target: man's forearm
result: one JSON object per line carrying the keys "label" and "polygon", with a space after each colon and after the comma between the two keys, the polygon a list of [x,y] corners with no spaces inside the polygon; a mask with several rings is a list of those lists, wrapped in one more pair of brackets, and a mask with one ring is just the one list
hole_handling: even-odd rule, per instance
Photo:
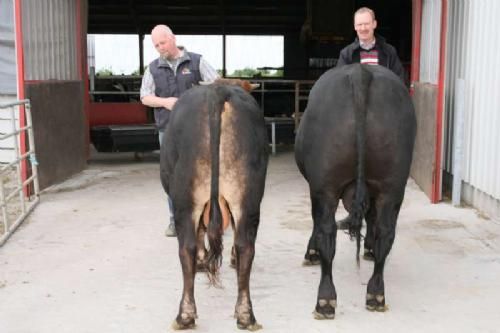
{"label": "man's forearm", "polygon": [[152,107],[163,107],[164,103],[164,98],[159,97],[151,95],[147,95],[149,96],[144,96],[141,100],[144,105]]}
{"label": "man's forearm", "polygon": [[164,98],[151,95],[147,95],[149,96],[144,96],[141,100],[143,104],[152,107],[163,107],[169,110],[171,110],[175,104],[177,100],[177,98],[173,97]]}

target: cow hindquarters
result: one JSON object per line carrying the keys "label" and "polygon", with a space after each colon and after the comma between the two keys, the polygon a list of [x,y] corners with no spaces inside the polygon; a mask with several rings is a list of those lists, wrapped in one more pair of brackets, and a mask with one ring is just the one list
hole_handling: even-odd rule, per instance
{"label": "cow hindquarters", "polygon": [[384,271],[385,261],[392,247],[395,237],[396,223],[400,208],[402,199],[396,199],[387,195],[382,194],[376,201],[376,218],[373,227],[373,246],[374,270],[367,287],[366,304],[367,309],[371,311],[378,311],[382,312],[387,309],[385,299]]}

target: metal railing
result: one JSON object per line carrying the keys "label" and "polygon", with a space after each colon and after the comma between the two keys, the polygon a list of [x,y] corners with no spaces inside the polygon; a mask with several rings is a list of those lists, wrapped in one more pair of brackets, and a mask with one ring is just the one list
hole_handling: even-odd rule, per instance
{"label": "metal railing", "polygon": [[[10,121],[11,125],[7,132],[4,128],[0,136],[1,149],[5,149],[14,154],[7,161],[3,161],[0,165],[0,208],[1,212],[0,217],[0,246],[2,246],[17,228],[26,218],[39,202],[39,188],[36,157],[30,105],[30,100],[20,100],[10,103],[0,104],[0,112],[1,118],[4,123]],[[19,124],[23,110],[24,112],[26,125],[22,127]],[[25,151],[21,144],[24,140],[20,138],[27,138],[28,144]],[[12,145],[5,144],[9,139],[12,141]],[[23,173],[27,174],[23,177]]]}

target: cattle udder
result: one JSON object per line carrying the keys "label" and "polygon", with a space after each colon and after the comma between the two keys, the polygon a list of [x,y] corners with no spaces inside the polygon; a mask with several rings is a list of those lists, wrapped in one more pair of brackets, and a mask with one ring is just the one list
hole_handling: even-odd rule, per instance
{"label": "cattle udder", "polygon": [[[184,285],[178,313],[173,325],[175,329],[194,328],[197,314],[194,296],[194,280],[196,271],[206,270],[210,281],[214,286],[219,284],[219,271],[222,261],[222,236],[225,228],[231,225],[234,231],[234,241],[231,261],[237,271],[238,291],[235,313],[238,328],[253,330],[261,328],[254,316],[249,288],[250,273],[255,251],[255,241],[260,218],[260,204],[263,196],[268,157],[268,140],[263,113],[252,96],[235,82],[225,80],[209,85],[197,86],[185,92],[176,103],[166,129],[160,155],[161,179],[163,187],[173,202],[175,223],[179,246],[179,255],[182,268]],[[204,236],[208,236],[209,250],[205,248]]]}

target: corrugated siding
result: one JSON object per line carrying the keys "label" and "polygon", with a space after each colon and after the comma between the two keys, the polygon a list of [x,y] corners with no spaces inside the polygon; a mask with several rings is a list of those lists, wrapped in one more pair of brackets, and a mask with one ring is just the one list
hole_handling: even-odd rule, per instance
{"label": "corrugated siding", "polygon": [[52,79],[61,80],[78,80],[77,62],[76,17],[76,0],[22,0],[24,49],[25,59],[25,80],[48,80]]}
{"label": "corrugated siding", "polygon": [[[455,103],[454,86],[457,78],[463,78],[465,82],[465,112],[463,180],[477,189],[495,198],[500,200],[500,176],[499,172],[500,160],[500,98],[499,88],[500,84],[500,56],[500,45],[495,41],[491,31],[495,31],[498,25],[497,21],[500,14],[500,0],[484,0],[480,1],[466,0],[454,0],[449,2],[448,50],[447,55],[447,96],[446,101],[447,127],[453,129],[453,112]],[[446,167],[451,170],[452,131],[448,130],[445,149]]]}
{"label": "corrugated siding", "polygon": [[441,0],[423,0],[422,17],[421,45],[420,64],[420,82],[427,83],[437,84],[438,80],[439,64],[440,29],[441,17]]}
{"label": "corrugated siding", "polygon": [[13,0],[0,0],[0,94],[17,94],[17,86],[16,84],[17,80],[16,67],[15,46],[14,21]]}
{"label": "corrugated siding", "polygon": [[463,79],[465,76],[465,62],[467,51],[467,39],[469,20],[466,14],[469,12],[468,5],[469,1],[460,0],[456,1],[449,1],[448,11],[447,44],[446,78],[445,93],[445,110],[444,143],[443,167],[448,173],[453,173],[453,150],[454,120],[455,122],[454,112],[456,105],[455,92],[457,79]]}

